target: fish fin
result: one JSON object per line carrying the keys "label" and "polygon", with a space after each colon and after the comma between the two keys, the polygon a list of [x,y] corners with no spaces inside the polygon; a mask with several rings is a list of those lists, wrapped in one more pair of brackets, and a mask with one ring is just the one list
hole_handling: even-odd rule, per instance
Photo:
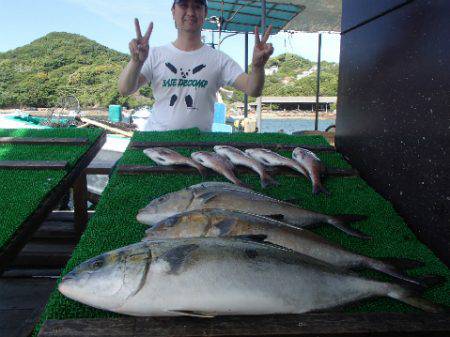
{"label": "fish fin", "polygon": [[236,223],[236,220],[232,218],[226,218],[214,224],[214,228],[215,226],[218,230],[219,228],[219,237],[226,236],[228,236],[228,234],[233,225]]}
{"label": "fish fin", "polygon": [[216,197],[217,197],[217,194],[213,192],[203,192],[205,193],[200,193],[195,195],[196,198],[200,199],[203,203],[204,204],[208,203],[210,201]]}
{"label": "fish fin", "polygon": [[443,276],[439,275],[422,275],[424,276],[420,276],[416,277],[425,289],[427,289],[439,286],[445,283],[446,283],[447,279]]}
{"label": "fish fin", "polygon": [[315,195],[319,195],[317,194],[324,193],[326,196],[330,196],[331,194],[323,185],[319,184],[315,185],[313,185],[313,189],[312,193]]}
{"label": "fish fin", "polygon": [[267,239],[267,235],[261,234],[250,234],[246,235],[242,235],[230,236],[230,238],[235,238],[240,239],[245,241],[249,241],[262,243],[266,243],[265,240]]}
{"label": "fish fin", "polygon": [[197,168],[197,169],[202,177],[204,179],[205,179],[210,175],[210,171],[206,168],[202,166],[200,167]]}
{"label": "fish fin", "polygon": [[185,316],[203,318],[213,318],[217,315],[216,314],[204,312],[197,311],[183,310],[168,310],[168,312],[177,314],[181,316]]}
{"label": "fish fin", "polygon": [[328,220],[328,224],[329,224],[339,229],[349,235],[363,239],[368,240],[372,237],[364,233],[347,225],[347,223],[352,222],[359,221],[367,219],[367,216],[361,215],[345,214],[333,216]]}
{"label": "fish fin", "polygon": [[280,221],[284,221],[285,219],[284,215],[282,214],[265,214],[267,215],[263,215],[263,216],[270,218],[274,220]]}
{"label": "fish fin", "polygon": [[414,260],[415,259],[401,258],[394,258],[396,257],[390,258],[391,257],[387,258],[377,258],[377,260],[379,260],[396,268],[400,270],[405,270],[417,268],[422,267],[425,265],[422,261]]}
{"label": "fish fin", "polygon": [[261,179],[261,187],[264,188],[275,186],[279,186],[279,184],[276,180],[271,177],[267,175]]}
{"label": "fish fin", "polygon": [[448,308],[438,304],[429,301],[425,299],[420,297],[415,293],[413,291],[409,290],[397,285],[391,284],[388,291],[386,295],[391,298],[397,299],[402,302],[427,312],[435,313],[439,313],[448,312]]}
{"label": "fish fin", "polygon": [[392,265],[379,260],[371,259],[367,261],[366,266],[383,273],[391,276],[398,279],[416,285],[414,286],[424,287],[425,285],[421,279],[416,277],[411,277],[409,276],[401,270]]}

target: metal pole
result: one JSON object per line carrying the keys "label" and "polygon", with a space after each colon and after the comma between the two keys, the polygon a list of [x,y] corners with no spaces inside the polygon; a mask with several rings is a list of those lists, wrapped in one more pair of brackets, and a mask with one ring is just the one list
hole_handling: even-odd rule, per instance
{"label": "metal pole", "polygon": [[320,87],[320,83],[321,55],[321,45],[322,35],[323,34],[319,33],[318,38],[318,56],[317,71],[317,75],[316,96],[315,117],[315,130],[318,130],[318,125],[319,105]]}
{"label": "metal pole", "polygon": [[[246,32],[245,35],[245,71],[248,75],[248,32]],[[248,95],[246,94],[244,94],[244,117],[247,118],[248,116]]]}
{"label": "metal pole", "polygon": [[[263,35],[265,31],[266,21],[266,2],[267,1],[263,0],[261,2],[261,28],[260,30],[262,35]],[[262,113],[262,104],[261,97],[257,97],[257,121],[258,133],[262,132],[261,131]]]}

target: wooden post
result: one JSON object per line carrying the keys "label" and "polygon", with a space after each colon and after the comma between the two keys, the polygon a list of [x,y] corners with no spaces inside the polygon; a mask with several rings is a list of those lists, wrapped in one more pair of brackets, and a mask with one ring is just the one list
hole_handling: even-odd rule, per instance
{"label": "wooden post", "polygon": [[86,173],[87,172],[83,171],[75,182],[73,186],[74,213],[74,226],[76,231],[80,234],[84,231],[88,220],[87,205],[87,184]]}

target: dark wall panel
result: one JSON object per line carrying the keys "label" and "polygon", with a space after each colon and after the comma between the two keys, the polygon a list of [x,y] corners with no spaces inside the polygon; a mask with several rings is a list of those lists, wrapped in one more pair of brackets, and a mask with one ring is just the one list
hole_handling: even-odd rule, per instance
{"label": "dark wall panel", "polygon": [[[338,112],[336,124],[336,146],[361,173],[368,182],[385,197],[390,200],[419,238],[438,254],[446,264],[450,265],[450,119],[450,21],[448,15],[450,11],[450,0],[416,0],[344,34],[341,39],[341,50]],[[349,10],[347,4],[343,10]],[[343,12],[343,18],[349,17]]]}
{"label": "dark wall panel", "polygon": [[342,22],[341,29],[343,32],[379,15],[384,12],[388,11],[398,6],[413,0],[343,0],[342,7]]}

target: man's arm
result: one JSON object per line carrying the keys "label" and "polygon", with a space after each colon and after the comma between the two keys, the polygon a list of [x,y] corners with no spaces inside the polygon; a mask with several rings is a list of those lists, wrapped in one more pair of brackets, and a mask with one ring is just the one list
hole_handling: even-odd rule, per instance
{"label": "man's arm", "polygon": [[136,64],[132,59],[124,69],[121,74],[119,80],[119,91],[121,95],[126,96],[134,93],[143,85],[147,82],[146,78],[140,73],[142,68],[142,64]]}
{"label": "man's arm", "polygon": [[123,96],[129,95],[135,92],[143,85],[147,82],[146,78],[141,74],[141,70],[144,63],[148,56],[149,48],[149,39],[151,35],[153,27],[153,23],[150,23],[148,28],[146,34],[142,36],[138,19],[135,19],[136,39],[133,39],[129,44],[131,59],[120,75],[118,86],[120,94],[125,95]]}
{"label": "man's arm", "polygon": [[264,81],[265,77],[264,72],[264,68],[258,69],[253,68],[251,73],[249,74],[244,73],[238,76],[233,85],[235,89],[242,91],[248,95],[254,97],[259,97],[262,93],[264,85]]}
{"label": "man's arm", "polygon": [[273,51],[274,50],[272,44],[266,43],[270,35],[273,26],[269,26],[262,39],[260,40],[258,27],[255,27],[255,45],[253,53],[252,68],[252,72],[248,75],[244,73],[239,76],[232,85],[237,89],[242,91],[250,96],[256,97],[261,96],[264,85],[265,76],[264,71],[264,67]]}

